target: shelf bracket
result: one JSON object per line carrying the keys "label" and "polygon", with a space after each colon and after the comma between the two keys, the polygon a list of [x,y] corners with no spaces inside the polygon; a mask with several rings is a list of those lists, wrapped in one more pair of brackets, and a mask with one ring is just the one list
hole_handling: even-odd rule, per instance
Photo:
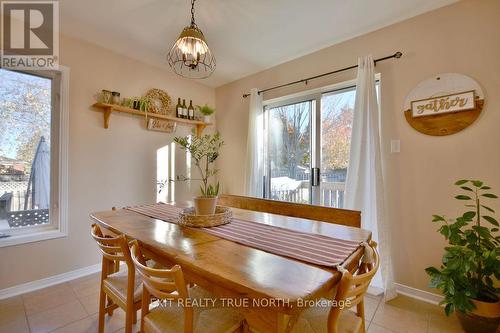
{"label": "shelf bracket", "polygon": [[112,112],[112,108],[110,107],[106,107],[108,108],[105,108],[103,113],[104,121],[104,128],[107,129],[109,128],[109,122],[110,116]]}
{"label": "shelf bracket", "polygon": [[206,126],[207,125],[202,124],[198,124],[197,126],[196,124],[196,135],[197,137],[201,137],[202,133]]}

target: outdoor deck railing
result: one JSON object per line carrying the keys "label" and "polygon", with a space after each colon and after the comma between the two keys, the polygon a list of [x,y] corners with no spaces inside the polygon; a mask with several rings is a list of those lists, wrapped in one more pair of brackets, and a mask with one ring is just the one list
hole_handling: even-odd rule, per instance
{"label": "outdoor deck railing", "polygon": [[[336,208],[342,208],[344,202],[345,182],[321,182],[320,189],[320,193],[321,205]],[[292,190],[271,190],[271,199],[283,201],[302,203],[309,203],[310,182],[308,180],[304,181],[301,181],[300,186]]]}
{"label": "outdoor deck railing", "polygon": [[31,226],[45,224],[49,223],[49,209],[37,209],[33,210],[29,210],[11,211],[6,213],[0,214],[0,219],[6,219],[8,223],[10,228],[15,228]]}

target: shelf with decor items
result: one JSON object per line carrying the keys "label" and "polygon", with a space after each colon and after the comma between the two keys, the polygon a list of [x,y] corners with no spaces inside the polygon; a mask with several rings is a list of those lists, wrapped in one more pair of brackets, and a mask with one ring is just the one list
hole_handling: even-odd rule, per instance
{"label": "shelf with decor items", "polygon": [[93,104],[92,106],[102,111],[104,119],[104,128],[108,129],[111,113],[116,112],[131,114],[137,116],[144,117],[167,120],[175,122],[182,125],[194,126],[196,131],[196,135],[199,136],[201,135],[206,126],[212,125],[211,123],[207,123],[202,121],[185,119],[161,114],[142,111],[118,105],[102,103],[98,102]]}

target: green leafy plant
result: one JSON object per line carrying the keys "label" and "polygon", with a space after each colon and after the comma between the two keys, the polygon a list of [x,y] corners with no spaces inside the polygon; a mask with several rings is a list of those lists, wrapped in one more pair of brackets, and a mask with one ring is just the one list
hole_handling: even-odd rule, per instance
{"label": "green leafy plant", "polygon": [[196,106],[200,113],[201,113],[206,116],[213,115],[211,114],[215,113],[215,109],[210,107],[206,104],[203,106],[198,105]]}
{"label": "green leafy plant", "polygon": [[445,312],[448,316],[455,310],[465,313],[476,309],[472,299],[487,302],[497,302],[499,289],[495,287],[493,279],[500,280],[500,269],[499,254],[500,236],[498,236],[499,224],[492,215],[495,211],[483,203],[483,199],[495,199],[499,197],[489,192],[491,188],[478,180],[459,180],[455,184],[466,193],[455,196],[457,200],[466,202],[465,206],[469,209],[461,216],[454,219],[447,219],[441,215],[433,215],[433,222],[441,223],[439,231],[450,244],[445,249],[440,268],[432,267],[426,268],[426,273],[431,276],[430,287],[440,289],[444,295],[444,300],[440,303],[445,305]]}
{"label": "green leafy plant", "polygon": [[[209,178],[215,176],[219,170],[214,167],[214,163],[219,155],[219,150],[225,142],[221,138],[218,132],[214,134],[206,134],[202,136],[197,136],[175,137],[174,140],[184,150],[190,153],[194,164],[198,168],[202,183],[200,187],[201,194],[204,196],[214,197],[218,195],[219,189],[219,185],[218,181],[215,185],[209,184]],[[182,180],[188,180],[186,177]]]}

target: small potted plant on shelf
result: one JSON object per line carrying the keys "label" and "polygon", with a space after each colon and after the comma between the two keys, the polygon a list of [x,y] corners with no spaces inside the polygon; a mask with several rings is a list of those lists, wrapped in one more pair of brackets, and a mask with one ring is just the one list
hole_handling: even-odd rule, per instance
{"label": "small potted plant on shelf", "polygon": [[[219,155],[219,149],[224,143],[218,132],[214,134],[206,134],[202,136],[197,136],[175,137],[174,140],[184,150],[190,153],[194,164],[197,168],[200,174],[200,179],[202,182],[200,189],[201,195],[194,198],[195,211],[197,215],[214,215],[218,197],[219,187],[219,183],[213,184],[209,184],[209,179],[217,174],[218,170],[214,167],[214,163]],[[186,177],[182,180],[188,180]]]}
{"label": "small potted plant on shelf", "polygon": [[203,121],[206,123],[210,123],[212,114],[215,113],[215,109],[210,107],[206,104],[203,106],[199,106],[198,104],[197,108],[199,111],[204,117],[203,116]]}
{"label": "small potted plant on shelf", "polygon": [[431,276],[430,287],[437,288],[442,291],[444,298],[440,305],[445,305],[444,310],[447,316],[455,311],[463,328],[467,332],[496,332],[500,322],[500,310],[498,281],[500,277],[500,248],[499,223],[492,215],[496,212],[484,204],[483,200],[498,198],[495,194],[490,193],[490,187],[477,180],[460,180],[454,183],[467,193],[455,196],[457,200],[465,201],[468,209],[463,215],[453,219],[447,219],[441,215],[433,215],[433,221],[441,224],[439,231],[445,238],[449,244],[445,249],[440,268],[428,267],[425,272]]}

